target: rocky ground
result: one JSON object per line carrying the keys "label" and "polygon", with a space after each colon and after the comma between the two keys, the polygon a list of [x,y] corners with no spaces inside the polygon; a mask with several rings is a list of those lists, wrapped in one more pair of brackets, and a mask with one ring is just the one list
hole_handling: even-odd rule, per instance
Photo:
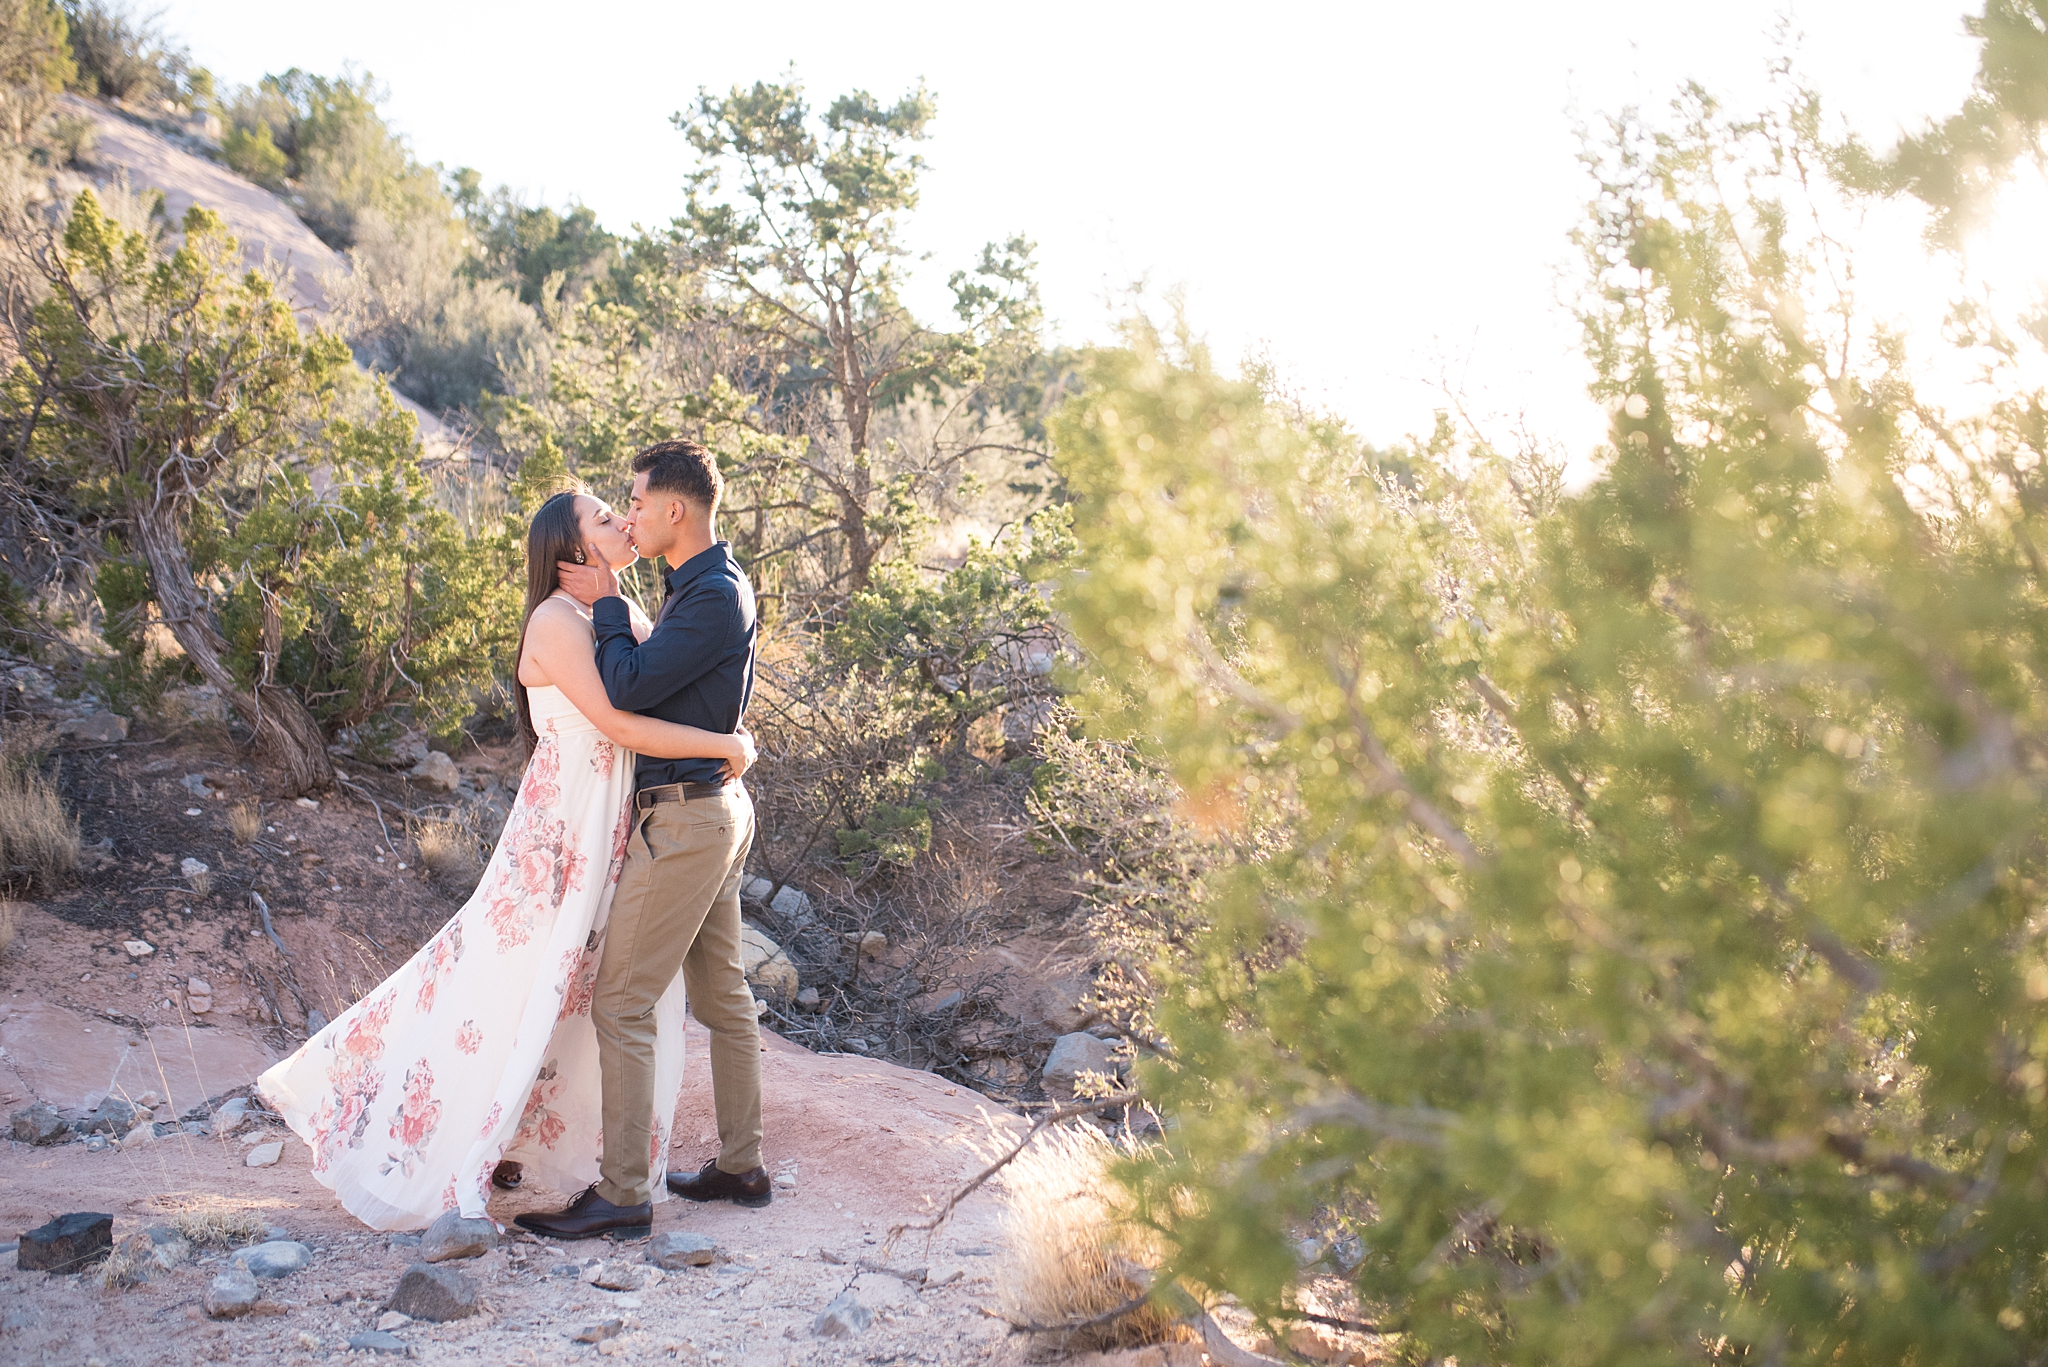
{"label": "rocky ground", "polygon": [[[12,941],[0,946],[0,1117],[24,1116],[0,1158],[0,1363],[100,1364],[327,1358],[387,1322],[387,1302],[420,1250],[406,1238],[365,1232],[308,1173],[308,1150],[280,1127],[223,1118],[257,1074],[386,975],[462,902],[467,883],[422,871],[406,823],[460,806],[484,823],[509,796],[517,765],[507,753],[475,747],[410,768],[339,757],[349,785],[308,804],[269,793],[264,772],[205,718],[126,720],[86,695],[64,698],[16,667],[0,725],[57,728],[54,768],[88,853],[78,875],[37,902],[0,904]],[[476,1283],[478,1312],[446,1323],[392,1323],[384,1347],[438,1362],[544,1363],[597,1356],[711,1362],[977,1362],[1021,1356],[1027,1348],[994,1313],[1001,1205],[995,1188],[968,1199],[936,1236],[889,1241],[889,1230],[945,1199],[1019,1120],[1015,1110],[959,1081],[846,1052],[811,1052],[770,1033],[764,1064],[775,1203],[763,1211],[668,1202],[656,1209],[656,1236],[685,1229],[716,1241],[714,1264],[665,1272],[657,1284],[607,1291],[589,1265],[642,1269],[648,1245],[549,1246],[514,1233],[486,1255],[449,1264]],[[13,1239],[59,1215],[108,1213],[114,1245],[203,1206],[253,1213],[265,1236],[305,1246],[306,1265],[261,1285],[252,1314],[211,1317],[206,1296],[242,1241],[174,1247],[140,1285],[108,1290],[97,1275],[19,1271]],[[1007,973],[1005,996],[1056,1013],[1052,949],[1028,933],[977,948]],[[687,1171],[715,1151],[706,1069],[694,1067],[681,1100],[672,1167]],[[1108,1047],[1082,1034],[1030,1076],[1103,1064]],[[527,1189],[500,1195],[490,1211],[499,1223],[568,1194]]]}
{"label": "rocky ground", "polygon": [[[644,1267],[648,1242],[551,1245],[517,1234],[481,1257],[449,1263],[477,1283],[479,1311],[442,1325],[416,1320],[390,1329],[401,1350],[437,1363],[550,1363],[604,1355],[714,1363],[979,1362],[1017,1351],[993,1310],[991,1278],[1001,1240],[995,1196],[971,1197],[933,1239],[911,1234],[889,1247],[890,1227],[917,1217],[979,1167],[994,1132],[1017,1124],[970,1091],[882,1062],[811,1054],[772,1037],[764,1058],[770,1164],[779,1177],[774,1204],[760,1211],[668,1201],[656,1208],[655,1235],[683,1229],[712,1238],[720,1251],[711,1267],[678,1269],[635,1291],[605,1291],[588,1280],[592,1260]],[[262,1283],[255,1313],[226,1321],[208,1317],[207,1288],[232,1263],[229,1247],[205,1248],[129,1290],[103,1290],[94,1276],[15,1271],[12,1249],[0,1274],[0,1361],[31,1363],[309,1362],[346,1351],[350,1339],[376,1329],[399,1279],[420,1254],[416,1237],[365,1232],[308,1173],[308,1151],[286,1132],[257,1124],[236,1135],[177,1135],[93,1151],[80,1141],[47,1148],[12,1142],[0,1153],[0,1228],[10,1236],[66,1211],[109,1212],[115,1241],[172,1220],[180,1209],[222,1198],[258,1213],[272,1236],[305,1244],[312,1254],[304,1269]],[[677,1164],[688,1169],[714,1150],[706,1071],[693,1069],[679,1111]],[[844,1340],[814,1333],[821,1312],[845,1295],[873,1318]],[[490,1210],[497,1221],[560,1201],[562,1193],[524,1190],[500,1194]],[[269,1167],[248,1168],[245,1156],[281,1138],[281,1157]]]}

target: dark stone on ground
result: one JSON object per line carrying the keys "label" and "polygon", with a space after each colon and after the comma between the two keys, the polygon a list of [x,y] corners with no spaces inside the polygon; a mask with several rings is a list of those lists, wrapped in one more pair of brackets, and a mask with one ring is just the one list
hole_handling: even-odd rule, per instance
{"label": "dark stone on ground", "polygon": [[451,1267],[421,1262],[411,1265],[402,1276],[387,1308],[407,1315],[414,1319],[443,1322],[474,1315],[478,1308],[478,1285],[474,1280]]}
{"label": "dark stone on ground", "polygon": [[257,1279],[244,1267],[236,1267],[214,1277],[203,1299],[204,1312],[209,1316],[218,1319],[231,1319],[247,1315],[255,1308],[261,1294]]}
{"label": "dark stone on ground", "polygon": [[716,1254],[716,1242],[707,1237],[682,1231],[669,1231],[655,1236],[650,1242],[645,1260],[671,1272],[689,1266],[709,1266],[714,1262]]}
{"label": "dark stone on ground", "polygon": [[69,1135],[69,1128],[55,1109],[45,1102],[37,1102],[26,1108],[15,1112],[11,1116],[12,1136],[15,1140],[37,1146],[45,1146],[62,1142]]}
{"label": "dark stone on ground", "polygon": [[623,1319],[611,1318],[585,1327],[573,1336],[573,1342],[594,1344],[616,1336],[622,1332],[624,1327]]}
{"label": "dark stone on ground", "polygon": [[136,1124],[137,1112],[133,1105],[117,1096],[108,1096],[101,1101],[89,1115],[76,1124],[75,1128],[79,1134],[105,1133],[117,1136],[124,1135]]}
{"label": "dark stone on ground", "polygon": [[111,1214],[84,1212],[68,1214],[21,1235],[17,1251],[17,1269],[27,1271],[66,1272],[79,1270],[108,1256],[112,1249]]}
{"label": "dark stone on ground", "polygon": [[420,1256],[423,1261],[434,1263],[480,1256],[497,1247],[499,1236],[495,1225],[488,1218],[465,1218],[457,1211],[447,1211],[435,1220],[419,1239]]}

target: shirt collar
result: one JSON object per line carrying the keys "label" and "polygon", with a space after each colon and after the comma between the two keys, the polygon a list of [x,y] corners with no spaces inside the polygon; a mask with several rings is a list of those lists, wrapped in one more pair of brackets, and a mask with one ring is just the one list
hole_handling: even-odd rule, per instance
{"label": "shirt collar", "polygon": [[667,575],[666,582],[668,595],[679,591],[698,576],[715,567],[720,567],[730,562],[730,550],[728,541],[720,540],[711,547],[690,558]]}

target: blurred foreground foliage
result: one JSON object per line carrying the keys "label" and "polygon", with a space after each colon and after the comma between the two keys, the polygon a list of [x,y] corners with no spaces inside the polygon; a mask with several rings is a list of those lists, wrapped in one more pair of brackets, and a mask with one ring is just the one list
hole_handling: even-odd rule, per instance
{"label": "blurred foreground foliage", "polygon": [[1694,90],[1661,133],[1624,118],[1587,152],[1598,189],[1582,232],[1586,350],[1614,426],[1598,477],[1575,491],[1539,459],[1507,457],[1446,427],[1392,459],[1212,366],[1199,345],[1138,323],[1124,348],[1100,353],[1054,431],[1081,549],[1061,601],[1100,675],[1091,710],[1103,733],[1151,736],[1196,814],[1230,832],[1277,804],[1291,812],[1284,840],[1208,873],[1195,934],[1151,967],[1161,1055],[1142,1067],[1147,1090],[1176,1120],[1158,1151],[1124,1171],[1177,1276],[1281,1317],[1297,1309],[1297,1237],[1308,1224],[1356,1252],[1341,1262],[1402,1360],[1536,1363],[2035,1362],[2048,1345],[2048,922],[2042,915],[2048,768],[2047,395],[2021,379],[2039,346],[1973,305],[1915,344],[1982,371],[1993,401],[1955,415],[1920,388],[1926,357],[1856,313],[1849,252],[1819,228],[1839,194],[1819,169],[1844,161],[1806,95],[1759,119],[1732,119]]}

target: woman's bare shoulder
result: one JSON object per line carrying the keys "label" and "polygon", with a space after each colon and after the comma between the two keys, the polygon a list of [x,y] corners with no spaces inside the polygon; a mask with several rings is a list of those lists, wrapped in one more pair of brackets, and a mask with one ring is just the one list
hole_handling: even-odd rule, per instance
{"label": "woman's bare shoulder", "polygon": [[551,597],[536,606],[530,620],[535,624],[546,624],[553,632],[579,628],[584,634],[595,635],[590,617],[572,601],[561,597]]}

